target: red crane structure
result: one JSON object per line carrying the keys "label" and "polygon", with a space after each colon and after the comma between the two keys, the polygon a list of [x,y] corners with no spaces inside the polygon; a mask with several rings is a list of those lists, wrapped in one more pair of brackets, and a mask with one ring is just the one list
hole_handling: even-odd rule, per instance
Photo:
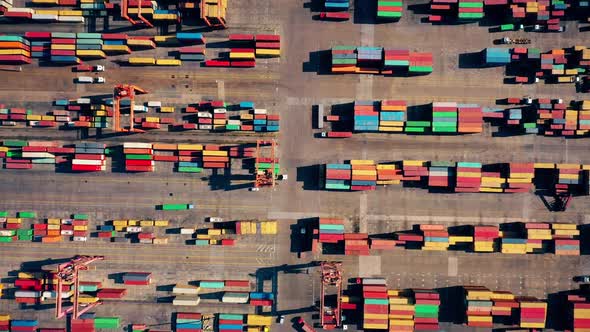
{"label": "red crane structure", "polygon": [[142,23],[146,25],[151,28],[155,26],[145,18],[143,17],[141,13],[142,3],[144,0],[137,0],[138,8],[138,14],[137,14],[140,21],[137,21],[128,16],[129,4],[129,0],[121,0],[121,17],[125,18],[127,20],[133,25],[137,25]]}
{"label": "red crane structure", "polygon": [[[56,318],[63,318],[67,313],[72,312],[73,319],[76,319],[84,313],[101,304],[101,301],[96,302],[88,305],[80,311],[79,304],[79,271],[88,270],[88,265],[96,261],[104,259],[104,256],[76,256],[69,262],[58,265],[56,276],[57,280],[56,313]],[[63,310],[63,297],[62,290],[64,282],[73,283],[74,287],[73,302],[73,306]]]}
{"label": "red crane structure", "polygon": [[[274,187],[275,183],[275,169],[277,160],[275,156],[276,156],[276,142],[274,139],[270,141],[257,140],[256,150],[255,171],[256,176],[255,185],[257,188],[265,186],[270,186]],[[266,146],[270,145],[271,148],[270,157],[266,157],[262,156],[262,147]],[[269,163],[271,164],[270,168],[262,168],[260,163]]]}
{"label": "red crane structure", "polygon": [[[341,325],[341,305],[342,283],[342,262],[321,262],[321,286],[320,309],[320,322],[323,329],[329,330],[337,328]],[[327,304],[326,299],[328,291],[334,288],[336,289],[336,303]]]}
{"label": "red crane structure", "polygon": [[[134,116],[135,96],[141,94],[147,94],[148,92],[141,88],[134,85],[128,84],[120,84],[115,86],[113,94],[113,128],[115,132],[135,132],[142,133],[146,131],[139,129],[134,127]],[[130,98],[130,124],[128,129],[121,127],[121,121],[120,101],[124,98]]]}

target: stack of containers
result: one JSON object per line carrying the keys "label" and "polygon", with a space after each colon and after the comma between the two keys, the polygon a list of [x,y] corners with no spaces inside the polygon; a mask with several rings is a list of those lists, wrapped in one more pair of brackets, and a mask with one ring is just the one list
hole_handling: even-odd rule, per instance
{"label": "stack of containers", "polygon": [[254,35],[247,34],[231,34],[229,37],[230,42],[238,47],[232,47],[229,54],[230,62],[230,67],[255,67],[255,39]]}
{"label": "stack of containers", "polygon": [[180,43],[185,44],[205,44],[206,40],[205,39],[201,33],[181,32],[177,32],[176,34],[176,38]]}
{"label": "stack of containers", "polygon": [[141,143],[125,142],[123,145],[123,150],[125,157],[125,170],[135,172],[153,172],[155,163],[153,159],[153,151],[151,143]]}
{"label": "stack of containers", "polygon": [[36,320],[14,320],[14,319],[10,321],[10,331],[34,332],[36,332],[38,327],[38,321]]}
{"label": "stack of containers", "polygon": [[439,162],[431,161],[428,170],[428,187],[441,187],[448,188],[451,186],[450,177],[454,176],[455,164],[454,162]]}
{"label": "stack of containers", "polygon": [[369,255],[369,239],[367,233],[345,233],[344,236],[345,245],[344,249],[345,251],[345,255],[365,255],[363,256]]}
{"label": "stack of containers", "polygon": [[385,279],[379,278],[362,278],[363,306],[363,329],[384,330],[388,329],[389,315],[388,317],[389,307],[389,302]]}
{"label": "stack of containers", "polygon": [[326,12],[327,11],[348,11],[349,7],[349,0],[325,0],[324,4]]}
{"label": "stack of containers", "polygon": [[432,114],[433,118],[432,125],[432,131],[435,133],[457,133],[457,102],[434,102],[432,105]]}
{"label": "stack of containers", "polygon": [[457,162],[457,178],[455,190],[457,192],[479,192],[481,183],[481,178],[482,176],[481,172],[482,164],[474,162]]}
{"label": "stack of containers", "polygon": [[244,315],[240,314],[228,314],[220,313],[218,316],[218,332],[239,332],[243,331],[244,325]]}
{"label": "stack of containers", "polygon": [[13,36],[5,35],[0,37],[0,63],[16,64],[23,63],[31,63],[31,47],[30,42],[26,39],[22,37],[18,36]]}
{"label": "stack of containers", "polygon": [[493,316],[492,318],[493,303],[491,299],[492,293],[490,290],[482,286],[464,286],[466,300],[466,314],[467,326],[473,327],[493,328]]}
{"label": "stack of containers", "polygon": [[319,243],[337,243],[340,241],[344,241],[344,221],[340,219],[319,218]]}
{"label": "stack of containers", "polygon": [[524,328],[542,329],[545,328],[546,317],[547,313],[547,303],[539,300],[535,298],[519,298],[520,306],[520,322],[519,327]]}
{"label": "stack of containers", "polygon": [[51,35],[50,56],[50,61],[65,64],[79,63],[80,61],[76,55],[76,33],[72,33],[52,32]]}
{"label": "stack of containers", "polygon": [[227,150],[221,150],[219,145],[206,145],[204,150],[202,151],[203,159],[203,168],[229,168],[230,166],[229,155]]}
{"label": "stack of containers", "polygon": [[205,48],[196,46],[187,46],[179,48],[180,60],[185,61],[204,61],[205,59]]}
{"label": "stack of containers", "polygon": [[274,295],[273,293],[265,292],[250,292],[249,296],[250,298],[250,305],[255,306],[272,306],[274,301]]}
{"label": "stack of containers", "polygon": [[507,64],[511,62],[511,58],[510,49],[500,48],[487,48],[484,50],[485,64],[488,65],[503,65]]}
{"label": "stack of containers", "polygon": [[[126,40],[122,39],[114,39],[102,40],[105,34],[91,33],[93,34],[82,34],[78,33],[79,43],[78,47],[85,45],[92,45],[92,49],[98,49],[99,45],[101,50],[106,53],[113,54],[129,54],[132,52],[129,45],[155,48],[153,41],[145,39],[138,39],[141,37],[135,37],[135,39],[130,39]],[[110,34],[110,38],[118,36],[116,35]],[[125,35],[122,35],[118,38],[124,38]],[[97,53],[97,57],[101,54]],[[133,40],[133,43],[129,43]]]}
{"label": "stack of containers", "polygon": [[125,289],[105,288],[101,288],[97,293],[97,296],[101,299],[120,299],[124,297],[127,293],[127,290]]}
{"label": "stack of containers", "polygon": [[590,304],[586,301],[581,301],[579,302],[572,302],[572,318],[571,320],[573,329],[574,332],[587,332],[590,328]]}
{"label": "stack of containers", "polygon": [[9,330],[10,324],[10,315],[8,314],[0,314],[0,332],[10,332],[10,328]]}
{"label": "stack of containers", "polygon": [[413,331],[414,323],[414,305],[410,301],[411,299],[403,294],[400,290],[387,290],[389,305],[389,332],[394,332]]}
{"label": "stack of containers", "polygon": [[426,161],[416,160],[403,160],[402,164],[403,172],[403,176],[402,181],[421,181],[423,177],[428,177],[428,169]]}
{"label": "stack of containers", "polygon": [[484,12],[483,8],[484,2],[483,0],[458,0],[458,18],[461,20],[478,20],[484,18]]}
{"label": "stack of containers", "polygon": [[389,74],[405,73],[407,68],[410,66],[410,51],[401,49],[394,49],[384,48],[384,69],[391,72]]}
{"label": "stack of containers", "polygon": [[72,319],[71,322],[71,332],[95,332],[94,321],[93,319]]}
{"label": "stack of containers", "polygon": [[378,130],[382,132],[403,132],[404,124],[406,117],[407,105],[406,101],[396,100],[381,100],[381,107],[379,113],[379,123]]}
{"label": "stack of containers", "polygon": [[24,37],[30,40],[31,50],[31,57],[34,58],[45,59],[49,59],[51,55],[50,53],[51,37],[51,32],[26,32]]}
{"label": "stack of containers", "polygon": [[481,106],[474,104],[457,104],[458,110],[458,129],[457,127],[459,133],[481,133],[483,130],[483,112]]}
{"label": "stack of containers", "polygon": [[102,59],[106,58],[105,52],[129,53],[131,52],[128,46],[124,45],[103,45],[103,41],[100,33],[76,33],[76,55],[81,58],[94,59]]}
{"label": "stack of containers", "polygon": [[[255,49],[256,57],[280,57],[280,35],[268,35],[260,34],[255,36]],[[349,1],[345,0],[347,2]]]}
{"label": "stack of containers", "polygon": [[519,238],[511,238],[503,236],[501,240],[501,252],[505,254],[527,254],[527,239]]}
{"label": "stack of containers", "polygon": [[430,74],[433,70],[433,58],[432,53],[420,53],[410,52],[409,57],[409,66],[408,70],[409,74]]}
{"label": "stack of containers", "polygon": [[373,101],[354,101],[354,131],[379,131],[379,120],[378,103]]}
{"label": "stack of containers", "polygon": [[123,279],[123,283],[126,285],[149,285],[151,282],[151,273],[145,272],[128,272],[124,274]]}
{"label": "stack of containers", "polygon": [[351,189],[352,165],[348,164],[326,164],[325,167],[326,171],[325,176],[325,189],[334,190],[347,190]]}
{"label": "stack of containers", "polygon": [[[73,234],[72,241],[83,242],[87,241],[88,237],[88,215],[76,214],[71,222],[73,227]],[[63,224],[63,219],[62,222]]]}
{"label": "stack of containers", "polygon": [[507,179],[502,176],[501,172],[497,171],[493,172],[487,171],[482,173],[480,192],[486,192],[499,193],[503,192],[505,187],[506,187],[506,183]]}
{"label": "stack of containers", "polygon": [[403,5],[403,1],[397,1],[377,0],[377,20],[392,20],[397,21],[402,17]]}
{"label": "stack of containers", "polygon": [[567,191],[571,188],[573,188],[580,185],[582,176],[581,166],[577,164],[557,164],[558,174],[558,180],[556,184],[556,191],[561,191],[559,190]]}
{"label": "stack of containers", "polygon": [[376,184],[381,185],[400,184],[403,176],[400,168],[394,164],[379,164],[376,166],[377,172],[377,180]]}
{"label": "stack of containers", "polygon": [[355,52],[356,46],[334,46],[331,50],[331,71],[337,73],[356,73],[357,57]]}
{"label": "stack of containers", "polygon": [[423,289],[413,289],[415,302],[415,322],[414,329],[417,331],[427,330],[434,331],[439,330],[438,320],[440,303],[440,296],[435,290]]}
{"label": "stack of containers", "polygon": [[424,224],[420,225],[420,231],[422,231],[424,239],[424,244],[421,250],[427,250],[446,251],[449,246],[449,236],[448,231],[445,226],[441,225],[435,225]]}
{"label": "stack of containers", "polygon": [[509,186],[503,191],[512,193],[527,192],[533,187],[533,180],[534,176],[535,168],[533,163],[509,163],[509,176],[507,180]]}
{"label": "stack of containers", "polygon": [[527,253],[543,253],[543,241],[552,240],[552,233],[550,228],[550,224],[546,223],[525,223],[525,229],[527,234],[526,249]]}
{"label": "stack of containers", "polygon": [[575,224],[560,224],[556,223],[551,225],[552,231],[552,237],[554,240],[554,251],[556,255],[567,255],[578,256],[580,253],[580,242],[579,238],[580,232]]}
{"label": "stack of containers", "polygon": [[516,302],[515,297],[512,293],[505,291],[494,291],[491,297],[492,301],[493,299],[492,315],[495,316],[507,317],[511,317],[513,309],[517,309],[519,305],[517,301]]}
{"label": "stack of containers", "polygon": [[494,241],[501,236],[500,234],[498,226],[474,226],[474,249],[473,247],[474,252],[494,252]]}
{"label": "stack of containers", "polygon": [[87,142],[83,143],[77,143],[75,146],[75,155],[72,161],[72,171],[102,171],[106,170],[105,150],[106,146],[104,143],[92,143]]}
{"label": "stack of containers", "polygon": [[202,328],[202,322],[201,317],[202,317],[200,313],[178,312],[176,315],[175,326],[175,330],[181,332],[201,332]]}
{"label": "stack of containers", "polygon": [[177,168],[179,172],[189,172],[193,173],[202,171],[202,157],[198,158],[202,155],[203,146],[200,144],[177,144],[178,156],[178,161]]}
{"label": "stack of containers", "polygon": [[372,160],[351,160],[350,162],[352,169],[351,186],[350,190],[362,190],[360,191],[369,190],[376,190],[377,170],[375,165]]}
{"label": "stack of containers", "polygon": [[378,74],[380,69],[383,65],[383,47],[370,47],[360,46],[356,48],[357,58],[357,64],[356,73],[371,73]]}

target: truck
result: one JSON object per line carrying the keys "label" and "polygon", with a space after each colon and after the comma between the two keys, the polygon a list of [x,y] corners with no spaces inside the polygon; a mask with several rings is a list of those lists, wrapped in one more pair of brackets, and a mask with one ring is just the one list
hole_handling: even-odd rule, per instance
{"label": "truck", "polygon": [[321,12],[320,15],[320,19],[325,20],[338,21],[342,21],[349,20],[351,15],[347,12]]}
{"label": "truck", "polygon": [[298,323],[299,323],[302,330],[306,332],[316,332],[314,328],[309,324],[301,317],[298,319]]}
{"label": "truck", "polygon": [[530,44],[531,42],[531,40],[527,38],[515,38],[503,37],[502,42],[504,44]]}
{"label": "truck", "polygon": [[317,107],[317,128],[319,129],[323,129],[324,125],[324,105],[322,104],[318,104]]}
{"label": "truck", "polygon": [[322,132],[321,135],[321,137],[326,138],[345,138],[352,137],[352,132]]}
{"label": "truck", "polygon": [[580,77],[578,76],[558,76],[557,79],[557,83],[567,83],[580,82]]}
{"label": "truck", "polygon": [[74,70],[77,72],[103,72],[105,69],[105,67],[101,65],[97,65],[95,66],[83,64],[80,64],[76,66],[75,65]]}
{"label": "truck", "polygon": [[104,77],[98,77],[94,78],[89,76],[81,76],[77,77],[77,83],[91,84],[92,83],[102,84],[106,82],[106,81]]}

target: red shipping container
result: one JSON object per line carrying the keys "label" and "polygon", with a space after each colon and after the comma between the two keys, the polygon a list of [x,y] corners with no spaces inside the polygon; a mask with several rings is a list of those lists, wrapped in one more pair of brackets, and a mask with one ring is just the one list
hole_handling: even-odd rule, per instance
{"label": "red shipping container", "polygon": [[124,283],[126,285],[148,285],[151,283],[148,281],[139,281],[125,280]]}
{"label": "red shipping container", "polygon": [[214,162],[205,162],[203,166],[203,168],[226,168],[226,163]]}
{"label": "red shipping container", "polygon": [[249,304],[253,306],[272,306],[273,302],[272,300],[253,300],[251,299]]}
{"label": "red shipping container", "polygon": [[108,231],[104,232],[98,232],[98,237],[101,238],[111,238],[112,236],[112,232]]}
{"label": "red shipping container", "polygon": [[259,34],[255,36],[256,41],[277,42],[281,41],[280,40],[280,35],[279,35],[260,34]]}
{"label": "red shipping container", "polygon": [[125,160],[125,165],[128,166],[152,166],[153,161],[151,160],[134,160],[129,159]]}
{"label": "red shipping container", "polygon": [[[389,311],[389,306],[387,305],[374,305],[366,304],[363,306],[365,314],[366,313],[377,314],[387,314]],[[363,295],[364,298],[367,298],[367,296]],[[376,298],[374,297],[369,297],[372,298]]]}
{"label": "red shipping container", "polygon": [[199,313],[191,313],[183,312],[179,312],[176,314],[177,318],[184,319],[193,319],[200,320],[201,318],[201,314]]}
{"label": "red shipping container", "polygon": [[51,37],[51,32],[25,32],[25,34],[24,36],[28,39],[50,39]]}
{"label": "red shipping container", "polygon": [[217,60],[206,60],[205,62],[205,66],[208,67],[228,67],[230,66],[230,62],[229,61]]}
{"label": "red shipping container", "polygon": [[225,287],[250,287],[250,281],[246,280],[225,280]]}
{"label": "red shipping container", "polygon": [[102,35],[102,39],[105,40],[127,40],[128,36],[126,34],[108,33],[103,33]]}
{"label": "red shipping container", "polygon": [[254,41],[254,35],[248,34],[230,34],[229,39],[231,41]]}
{"label": "red shipping container", "polygon": [[154,155],[153,157],[155,161],[163,161],[172,162],[176,162],[178,161],[178,157],[176,156],[168,156],[158,155]]}

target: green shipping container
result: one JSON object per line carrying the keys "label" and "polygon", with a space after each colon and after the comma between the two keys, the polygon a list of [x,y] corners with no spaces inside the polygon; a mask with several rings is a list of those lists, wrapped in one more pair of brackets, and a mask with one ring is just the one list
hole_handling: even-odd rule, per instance
{"label": "green shipping container", "polygon": [[203,169],[199,167],[178,167],[178,172],[194,173],[198,173],[202,172]]}
{"label": "green shipping container", "polygon": [[433,68],[430,66],[410,66],[409,69],[410,72],[414,72],[429,73],[433,71]]}
{"label": "green shipping container", "polygon": [[95,317],[94,322],[94,328],[111,329],[117,329],[119,328],[120,322],[119,317]]}
{"label": "green shipping container", "polygon": [[320,230],[324,229],[335,230],[344,230],[344,225],[332,224],[320,224],[319,227]]}
{"label": "green shipping container", "polygon": [[4,146],[11,147],[19,147],[28,146],[28,142],[23,140],[4,140],[3,143]]}
{"label": "green shipping container", "polygon": [[31,235],[18,235],[18,241],[31,241],[33,240],[33,236]]}
{"label": "green shipping container", "polygon": [[0,217],[4,218],[8,216],[8,211],[0,211]]}
{"label": "green shipping container", "polygon": [[353,64],[353,65],[357,63],[357,60],[355,59],[339,59],[333,58],[332,60],[332,64]]}
{"label": "green shipping container", "polygon": [[433,112],[433,117],[455,117],[457,116],[457,112]]}
{"label": "green shipping container", "polygon": [[239,131],[241,126],[239,125],[226,125],[226,130],[228,130]]}
{"label": "green shipping container", "polygon": [[203,288],[218,289],[223,289],[225,286],[224,282],[222,281],[217,282],[215,281],[200,281],[199,284],[199,286]]}
{"label": "green shipping container", "polygon": [[36,217],[36,213],[31,211],[21,211],[16,213],[19,218],[34,218]]}
{"label": "green shipping container", "polygon": [[207,240],[206,240],[199,239],[195,240],[195,245],[200,246],[207,246],[209,245],[209,241]]}
{"label": "green shipping container", "polygon": [[220,313],[219,315],[219,319],[230,320],[243,320],[244,316],[245,315],[237,314],[230,314]]}
{"label": "green shipping container", "polygon": [[191,204],[164,204],[160,206],[162,210],[186,210],[192,208],[188,206]]}
{"label": "green shipping container", "polygon": [[16,232],[17,235],[20,236],[24,236],[33,235],[33,230],[31,229],[18,229]]}
{"label": "green shipping container", "polygon": [[14,241],[13,240],[13,238],[9,236],[0,236],[0,243],[5,243]]}
{"label": "green shipping container", "polygon": [[483,2],[459,2],[459,8],[483,8]]}
{"label": "green shipping container", "polygon": [[389,303],[390,302],[386,299],[375,299],[365,298],[364,300],[364,304],[368,304],[383,305],[388,305]]}
{"label": "green shipping container", "polygon": [[152,160],[153,156],[149,154],[128,154],[124,156],[126,157],[125,158],[129,160]]}
{"label": "green shipping container", "polygon": [[349,190],[350,188],[350,186],[345,184],[326,184],[325,189],[340,190]]}
{"label": "green shipping container", "polygon": [[396,18],[400,18],[402,17],[402,13],[401,12],[385,11],[378,11],[377,14],[378,17]]}
{"label": "green shipping container", "polygon": [[382,6],[399,7],[403,7],[403,3],[400,1],[378,1],[378,6]]}
{"label": "green shipping container", "polygon": [[411,127],[428,127],[432,124],[428,121],[407,121],[406,124],[406,126]]}
{"label": "green shipping container", "polygon": [[423,127],[406,127],[405,130],[405,132],[408,132],[421,133],[425,132],[425,128]]}
{"label": "green shipping container", "polygon": [[94,292],[98,290],[98,289],[97,285],[80,285],[80,291],[83,292]]}
{"label": "green shipping container", "polygon": [[82,220],[88,220],[89,218],[87,214],[74,214],[72,215],[73,219]]}
{"label": "green shipping container", "polygon": [[339,45],[341,46],[335,46],[331,48],[334,50],[355,50],[356,48],[356,46],[349,46]]}
{"label": "green shipping container", "polygon": [[12,158],[17,158],[22,157],[22,152],[20,151],[8,151],[6,154],[7,157]]}

